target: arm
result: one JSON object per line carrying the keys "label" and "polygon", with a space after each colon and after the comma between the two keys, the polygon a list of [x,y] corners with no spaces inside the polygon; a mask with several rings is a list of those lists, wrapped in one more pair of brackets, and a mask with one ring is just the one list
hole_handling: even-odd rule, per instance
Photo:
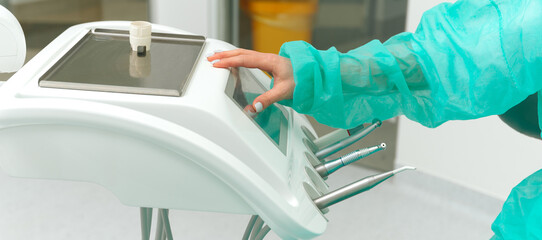
{"label": "arm", "polygon": [[[275,101],[291,106],[297,111],[315,117],[319,122],[335,127],[350,128],[377,118],[383,120],[402,114],[426,126],[435,127],[449,120],[461,120],[477,118],[495,114],[500,114],[542,88],[542,29],[542,0],[461,0],[454,4],[441,4],[425,13],[415,33],[401,33],[391,38],[383,44],[376,40],[346,53],[340,53],[334,48],[324,51],[317,50],[305,42],[290,42],[283,45],[279,56],[242,50],[219,53],[207,59],[211,61],[221,59],[214,67],[230,67],[235,66],[256,67],[272,72],[275,77],[275,85],[272,90],[256,99],[253,105],[258,101],[264,102],[264,108]],[[285,61],[284,57],[289,58],[291,62]]]}
{"label": "arm", "polygon": [[305,42],[291,42],[283,45],[280,55],[291,59],[296,84],[291,105],[296,111],[314,116],[318,121],[331,126],[347,128],[369,121],[373,118],[387,119],[402,114],[426,126],[435,127],[448,120],[477,118],[502,113],[542,87],[542,80],[537,76],[542,76],[542,19],[541,1],[467,1],[450,4],[441,4],[425,13],[416,33],[404,33],[396,35],[383,44],[376,40],[346,53],[341,53],[332,48],[326,51],[318,51]]}

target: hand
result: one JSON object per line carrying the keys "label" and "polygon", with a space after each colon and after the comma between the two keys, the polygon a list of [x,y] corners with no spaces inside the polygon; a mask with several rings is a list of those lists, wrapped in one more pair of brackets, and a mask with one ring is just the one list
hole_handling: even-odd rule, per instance
{"label": "hand", "polygon": [[292,98],[295,85],[293,75],[293,71],[290,59],[274,54],[268,53],[264,53],[243,49],[230,50],[232,51],[219,52],[207,58],[211,63],[212,61],[214,67],[220,68],[237,67],[258,68],[261,70],[266,71],[272,74],[274,78],[274,83],[272,89],[257,97],[250,106],[246,106],[253,109],[247,109],[250,111],[259,113],[272,104],[279,101]]}

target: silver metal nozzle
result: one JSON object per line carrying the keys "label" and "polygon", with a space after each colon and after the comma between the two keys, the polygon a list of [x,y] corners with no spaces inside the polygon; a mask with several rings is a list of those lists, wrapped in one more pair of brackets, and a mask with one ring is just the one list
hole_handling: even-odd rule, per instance
{"label": "silver metal nozzle", "polygon": [[399,169],[393,170],[393,174],[397,174],[404,171],[409,170],[416,170],[416,167],[406,166],[400,168]]}
{"label": "silver metal nozzle", "polygon": [[347,147],[366,136],[373,131],[373,130],[382,125],[382,121],[375,119],[371,125],[365,128],[363,128],[349,137],[348,137],[317,152],[315,154],[317,158],[322,159],[333,154],[334,153]]}
{"label": "silver metal nozzle", "polygon": [[401,168],[391,171],[367,177],[333,191],[327,194],[314,199],[313,200],[316,206],[321,209],[326,208],[334,204],[354,196],[358,194],[369,190],[398,173],[407,170],[413,170],[416,168],[408,166],[406,166]]}
{"label": "silver metal nozzle", "polygon": [[320,165],[315,166],[315,170],[319,173],[321,177],[326,177],[332,173],[345,166],[359,160],[371,155],[382,150],[385,150],[386,146],[386,143],[382,143],[379,145],[357,150],[345,155],[333,160],[327,162]]}

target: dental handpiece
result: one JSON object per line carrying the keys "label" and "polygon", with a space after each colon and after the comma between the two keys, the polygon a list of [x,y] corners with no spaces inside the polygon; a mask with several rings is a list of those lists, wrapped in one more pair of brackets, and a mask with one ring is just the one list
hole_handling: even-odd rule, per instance
{"label": "dental handpiece", "polygon": [[338,142],[315,153],[315,156],[319,159],[324,159],[324,158],[329,156],[336,152],[345,148],[349,146],[355,142],[366,136],[383,123],[379,120],[375,119],[371,125],[366,128],[364,128],[358,132],[357,132],[353,135]]}
{"label": "dental handpiece", "polygon": [[317,149],[322,149],[327,147],[339,141],[343,140],[360,131],[364,128],[363,124],[361,125],[351,129],[345,130],[347,129],[337,129],[327,134],[316,139],[312,139],[314,144],[319,148]]}
{"label": "dental handpiece", "polygon": [[361,193],[369,190],[398,173],[407,170],[414,170],[417,168],[406,166],[401,168],[391,171],[367,177],[331,192],[327,194],[314,199],[313,200],[315,204],[318,208],[323,209],[354,196]]}
{"label": "dental handpiece", "polygon": [[386,143],[382,143],[378,145],[366,148],[360,149],[335,159],[316,166],[315,165],[315,169],[322,178],[326,177],[332,173],[345,166],[359,160],[371,155],[382,150],[386,150]]}

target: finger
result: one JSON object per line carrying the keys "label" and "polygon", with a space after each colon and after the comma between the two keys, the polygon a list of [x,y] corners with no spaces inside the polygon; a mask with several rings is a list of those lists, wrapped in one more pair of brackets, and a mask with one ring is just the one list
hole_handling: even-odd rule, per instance
{"label": "finger", "polygon": [[276,61],[276,55],[270,54],[265,54],[260,53],[256,54],[249,54],[247,55],[243,54],[226,58],[220,59],[219,61],[213,62],[213,66],[220,68],[237,67],[258,68],[264,71],[272,72]]}
{"label": "finger", "polygon": [[208,60],[211,61],[218,59],[226,58],[236,56],[243,54],[247,54],[245,55],[257,53],[259,52],[243,49],[234,49],[236,50],[222,51],[215,51],[212,55],[207,57]]}
{"label": "finger", "polygon": [[254,100],[252,105],[255,111],[258,113],[262,112],[265,109],[274,103],[288,98],[290,97],[290,95],[288,91],[280,88],[275,87],[259,96]]}
{"label": "finger", "polygon": [[218,58],[224,58],[236,56],[241,55],[259,54],[260,53],[256,51],[239,48],[237,49],[226,51],[216,52],[214,56]]}
{"label": "finger", "polygon": [[252,105],[248,105],[243,109],[250,117],[254,118],[256,115],[257,117],[257,115],[256,111]]}

